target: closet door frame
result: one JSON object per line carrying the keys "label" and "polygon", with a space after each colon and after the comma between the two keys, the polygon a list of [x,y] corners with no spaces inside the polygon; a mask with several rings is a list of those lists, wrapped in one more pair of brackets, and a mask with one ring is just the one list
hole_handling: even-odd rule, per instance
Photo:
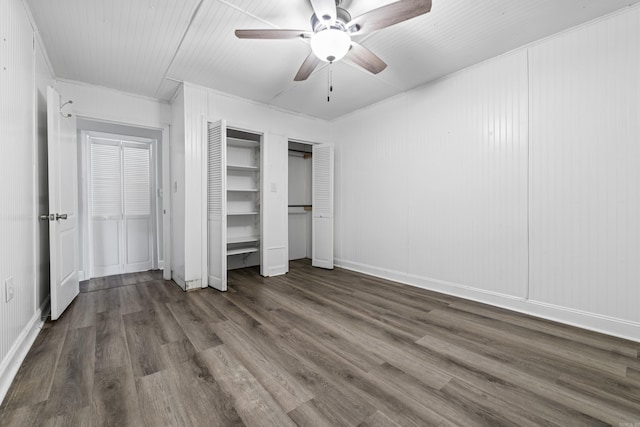
{"label": "closet door frame", "polygon": [[[222,123],[226,131],[225,137],[229,129],[245,132],[257,135],[261,135],[262,144],[265,144],[266,138],[265,132],[254,129],[245,124],[234,122],[230,122],[222,118],[214,118],[203,115],[201,119],[202,138],[201,165],[202,169],[201,210],[201,227],[202,232],[201,251],[202,254],[201,263],[202,288],[209,287],[209,245],[208,238],[209,234],[208,215],[208,183],[209,179],[208,172],[208,129],[209,123],[214,124],[218,122]],[[263,195],[265,190],[264,169],[264,145],[261,145],[260,150],[259,168],[260,172],[260,182],[259,186],[261,195],[259,214],[260,212],[260,231],[259,233],[261,241],[260,260],[260,274],[264,276],[264,253],[262,240],[265,232],[263,219],[265,213]],[[222,174],[226,177],[226,159],[224,159],[225,169]],[[226,187],[224,198],[226,207]],[[226,241],[223,246],[226,248]],[[226,137],[224,142],[226,145]],[[224,264],[226,269],[226,261]]]}
{"label": "closet door frame", "polygon": [[[94,255],[93,250],[93,228],[91,223],[93,214],[91,181],[92,183],[91,158],[91,138],[111,140],[118,145],[129,142],[134,144],[141,143],[149,145],[150,157],[149,171],[150,177],[150,212],[149,239],[151,262],[150,268],[157,269],[158,265],[158,201],[156,196],[158,192],[157,157],[158,141],[154,139],[91,131],[81,131],[80,141],[81,173],[80,197],[82,202],[81,221],[81,248],[88,248],[87,255],[83,258],[81,266],[84,272],[84,281],[93,277],[94,268],[92,264]],[[122,213],[118,227],[119,239],[119,260],[121,267],[120,273],[125,273],[126,240],[124,242],[124,205],[120,205]],[[121,204],[124,204],[124,194],[121,192]],[[121,189],[125,183],[121,182]],[[121,162],[123,161],[121,151]]]}
{"label": "closet door frame", "polygon": [[[308,145],[312,147],[316,146],[325,145],[332,146],[333,158],[332,162],[335,164],[335,145],[330,142],[326,142],[303,139],[288,138],[288,142],[291,142]],[[288,183],[289,172],[288,167],[288,150],[283,154],[287,156],[286,167],[286,177],[285,182],[286,186],[285,191],[286,196],[285,201],[287,214],[288,216],[288,206],[289,202],[288,197],[289,192]],[[335,220],[335,187],[330,190],[333,198],[332,203],[332,217],[331,219],[332,223],[331,230],[332,228],[331,239],[333,239],[333,234],[335,230],[333,223]],[[289,263],[289,246],[288,225],[285,230],[286,234],[285,238],[287,243],[286,258]],[[313,220],[314,213],[312,209],[311,219],[312,223],[312,253],[315,249],[314,244],[314,237]],[[318,267],[332,269],[333,267],[333,259],[325,265],[318,266]],[[332,180],[334,187],[335,185],[335,171],[333,171],[334,175]],[[335,252],[335,240],[332,245],[334,249],[331,251]],[[312,182],[312,195],[313,193],[313,180]],[[313,171],[312,173],[312,181],[313,179]],[[312,196],[312,204],[313,202],[313,194]]]}

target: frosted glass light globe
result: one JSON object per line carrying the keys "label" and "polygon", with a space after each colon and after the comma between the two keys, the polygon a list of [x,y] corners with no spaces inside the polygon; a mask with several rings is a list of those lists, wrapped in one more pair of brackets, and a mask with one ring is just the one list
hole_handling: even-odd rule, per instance
{"label": "frosted glass light globe", "polygon": [[336,62],[343,58],[349,50],[351,42],[351,38],[348,33],[337,29],[330,28],[315,33],[311,39],[310,43],[312,50],[317,57],[323,61],[328,62]]}

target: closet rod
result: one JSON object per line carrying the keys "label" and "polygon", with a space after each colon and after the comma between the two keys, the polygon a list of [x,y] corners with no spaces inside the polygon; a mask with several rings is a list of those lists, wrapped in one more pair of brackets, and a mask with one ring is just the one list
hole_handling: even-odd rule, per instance
{"label": "closet rod", "polygon": [[297,152],[311,155],[313,153],[311,152],[300,150],[292,149],[288,149],[288,151]]}

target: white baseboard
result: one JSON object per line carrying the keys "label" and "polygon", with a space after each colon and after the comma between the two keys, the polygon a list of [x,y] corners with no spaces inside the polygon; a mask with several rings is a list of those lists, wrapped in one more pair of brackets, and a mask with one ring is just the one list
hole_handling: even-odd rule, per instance
{"label": "white baseboard", "polygon": [[640,323],[633,322],[589,312],[574,309],[499,293],[484,290],[467,286],[404,273],[340,259],[336,259],[334,265],[350,270],[413,286],[491,305],[542,318],[622,338],[640,342]]}
{"label": "white baseboard", "polygon": [[186,290],[186,283],[183,277],[178,274],[174,271],[172,271],[172,275],[171,276],[174,281],[184,290]]}
{"label": "white baseboard", "polygon": [[286,274],[288,271],[288,265],[277,265],[279,266],[274,266],[266,269],[266,272],[265,277],[272,277]]}
{"label": "white baseboard", "polygon": [[49,298],[47,298],[34,314],[28,323],[18,337],[0,366],[0,403],[4,400],[13,380],[44,323],[42,314],[48,311]]}
{"label": "white baseboard", "polygon": [[194,279],[192,280],[185,280],[185,290],[188,291],[196,289],[201,289],[202,287],[203,281],[200,279]]}

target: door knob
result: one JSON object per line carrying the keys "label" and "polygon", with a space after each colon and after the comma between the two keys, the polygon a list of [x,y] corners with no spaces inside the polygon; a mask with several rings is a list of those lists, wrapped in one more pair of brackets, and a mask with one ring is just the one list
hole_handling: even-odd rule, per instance
{"label": "door knob", "polygon": [[67,220],[68,216],[68,214],[61,214],[55,213],[57,214],[44,214],[39,216],[39,219],[43,221],[46,220],[54,221],[55,220]]}

